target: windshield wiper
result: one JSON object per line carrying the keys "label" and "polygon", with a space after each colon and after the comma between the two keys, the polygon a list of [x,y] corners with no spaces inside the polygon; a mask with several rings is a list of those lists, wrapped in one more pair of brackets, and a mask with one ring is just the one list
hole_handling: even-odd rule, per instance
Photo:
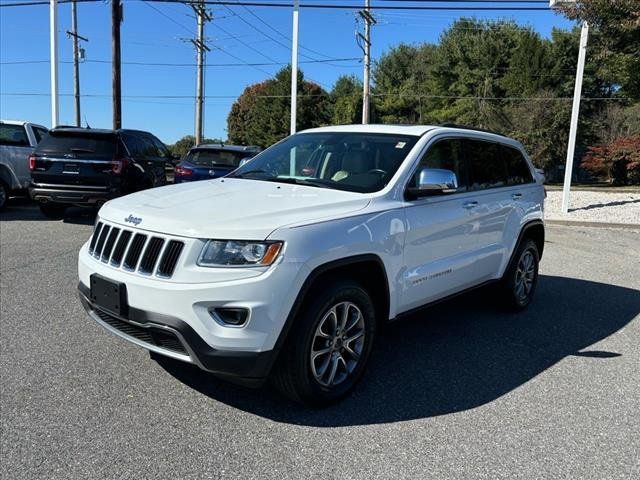
{"label": "windshield wiper", "polygon": [[75,148],[71,148],[70,150],[75,153],[95,153],[95,150],[90,149],[86,148],[74,147]]}
{"label": "windshield wiper", "polygon": [[233,175],[229,177],[232,178],[244,178],[248,176],[255,175],[259,175],[266,174],[270,177],[276,177],[273,173],[266,170],[260,169],[254,169],[256,170],[251,170]]}

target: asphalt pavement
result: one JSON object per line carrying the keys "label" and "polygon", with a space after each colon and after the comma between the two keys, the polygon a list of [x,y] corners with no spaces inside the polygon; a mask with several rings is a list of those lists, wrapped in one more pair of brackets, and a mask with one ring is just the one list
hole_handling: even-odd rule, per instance
{"label": "asphalt pavement", "polygon": [[144,350],[111,335],[86,316],[77,298],[76,254],[90,234],[93,217],[75,209],[62,221],[45,220],[31,204],[14,201],[0,216],[0,475],[5,479],[278,478],[344,478],[517,479],[522,478],[617,479],[640,478],[640,246],[638,230],[549,226],[537,295],[530,309],[520,314],[503,313],[484,290],[440,304],[384,330],[367,374],[350,398],[330,408],[313,411],[286,401],[270,389],[250,390],[225,383],[182,363],[153,358]]}

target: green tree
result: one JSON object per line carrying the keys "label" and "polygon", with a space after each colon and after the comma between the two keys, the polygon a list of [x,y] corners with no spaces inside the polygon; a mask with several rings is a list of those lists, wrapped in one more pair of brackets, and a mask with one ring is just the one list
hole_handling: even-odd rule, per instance
{"label": "green tree", "polygon": [[[234,143],[256,145],[266,147],[278,141],[289,134],[291,67],[286,67],[279,71],[274,78],[247,87],[232,106],[227,121],[229,140]],[[305,80],[303,74],[299,70],[298,79],[297,127],[298,130],[330,124],[331,119],[331,105],[329,94],[316,84]]]}
{"label": "green tree", "polygon": [[[183,156],[195,145],[195,137],[192,135],[187,135],[178,140],[174,145],[167,145],[172,154],[176,155]],[[217,143],[223,143],[223,141],[219,139],[210,139],[204,138],[202,144]]]}
{"label": "green tree", "polygon": [[331,121],[332,124],[347,124],[360,123],[362,116],[362,91],[363,89],[362,82],[352,75],[350,76],[343,75],[337,79],[330,94],[331,101],[333,105],[333,109]]}
{"label": "green tree", "polygon": [[640,100],[640,2],[636,0],[577,0],[576,5],[563,7],[563,11],[570,19],[586,21],[598,35],[590,39],[590,44],[597,47],[595,53],[597,61],[601,64],[601,68],[608,70],[610,75],[615,77],[615,82],[620,88],[619,94],[636,100]]}

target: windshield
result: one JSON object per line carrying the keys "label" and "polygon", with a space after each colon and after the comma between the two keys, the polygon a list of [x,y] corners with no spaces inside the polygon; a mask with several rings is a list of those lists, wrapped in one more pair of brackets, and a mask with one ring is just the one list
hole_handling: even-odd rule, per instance
{"label": "windshield", "polygon": [[239,165],[241,160],[245,158],[251,157],[255,154],[249,152],[222,150],[200,149],[202,150],[192,150],[184,160],[194,165],[206,167],[222,166],[235,168]]}
{"label": "windshield", "polygon": [[291,136],[269,148],[231,174],[231,178],[246,178],[287,183],[296,183],[318,187],[332,188],[356,192],[368,193],[380,190],[388,183],[420,137],[409,135],[379,134],[360,132],[327,132],[325,133],[303,133]]}

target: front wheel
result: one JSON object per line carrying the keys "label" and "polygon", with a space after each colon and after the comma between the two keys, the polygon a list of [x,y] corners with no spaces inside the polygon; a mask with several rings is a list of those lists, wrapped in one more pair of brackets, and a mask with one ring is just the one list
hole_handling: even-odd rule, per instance
{"label": "front wheel", "polygon": [[291,399],[313,406],[323,406],[334,402],[347,395],[363,375],[371,350],[376,330],[376,317],[374,305],[367,291],[358,284],[350,281],[334,282],[326,288],[313,289],[312,292],[322,292],[316,300],[311,302],[296,319],[278,362],[274,377],[274,381],[279,390]]}
{"label": "front wheel", "polygon": [[507,307],[513,310],[523,310],[530,304],[537,284],[539,264],[539,254],[537,246],[533,240],[527,239],[522,242],[512,260],[501,282],[502,291],[507,303]]}

